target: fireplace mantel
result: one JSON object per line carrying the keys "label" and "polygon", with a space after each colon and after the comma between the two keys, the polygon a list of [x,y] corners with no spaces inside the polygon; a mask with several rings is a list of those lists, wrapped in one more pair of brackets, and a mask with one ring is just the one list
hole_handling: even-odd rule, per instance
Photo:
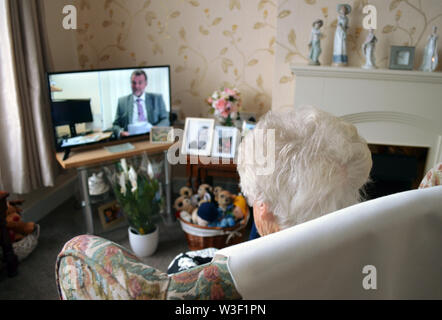
{"label": "fireplace mantel", "polygon": [[353,123],[368,143],[404,146],[428,147],[429,151],[426,166],[427,171],[437,163],[442,161],[442,73],[436,72],[405,71],[384,69],[367,70],[360,68],[345,68],[325,66],[306,66],[292,65],[291,69],[295,77],[295,108],[304,105],[313,105]]}

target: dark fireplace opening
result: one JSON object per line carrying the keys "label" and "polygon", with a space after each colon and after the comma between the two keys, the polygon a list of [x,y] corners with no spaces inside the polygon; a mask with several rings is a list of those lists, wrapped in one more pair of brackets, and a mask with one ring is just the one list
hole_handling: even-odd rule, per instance
{"label": "dark fireplace opening", "polygon": [[421,147],[410,147],[382,145],[368,144],[372,153],[373,165],[370,175],[371,181],[366,187],[365,191],[367,200],[373,199],[384,196],[417,188],[424,176],[425,165],[429,148]]}

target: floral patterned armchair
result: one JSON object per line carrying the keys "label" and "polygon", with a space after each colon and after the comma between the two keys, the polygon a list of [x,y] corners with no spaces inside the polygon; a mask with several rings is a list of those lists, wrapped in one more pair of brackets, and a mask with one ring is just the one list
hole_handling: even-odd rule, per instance
{"label": "floral patterned armchair", "polygon": [[[212,262],[171,276],[144,264],[125,248],[99,237],[87,235],[77,237],[67,242],[56,261],[56,279],[60,297],[64,299],[316,299],[389,299],[442,298],[441,283],[442,245],[442,186],[438,186],[441,180],[442,163],[427,174],[421,185],[421,189],[404,192],[361,203],[267,236],[219,250]],[[368,289],[363,286],[367,275],[363,272],[368,265],[377,270],[377,285]]]}

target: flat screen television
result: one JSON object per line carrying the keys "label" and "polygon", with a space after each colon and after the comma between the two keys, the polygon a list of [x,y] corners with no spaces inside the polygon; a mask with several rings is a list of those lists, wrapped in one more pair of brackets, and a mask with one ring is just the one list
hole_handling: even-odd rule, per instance
{"label": "flat screen television", "polygon": [[48,86],[50,88],[51,114],[57,152],[67,151],[66,156],[71,149],[93,144],[107,143],[113,141],[122,141],[145,135],[147,139],[151,126],[170,126],[171,95],[170,66],[150,66],[146,67],[57,72],[47,74]]}

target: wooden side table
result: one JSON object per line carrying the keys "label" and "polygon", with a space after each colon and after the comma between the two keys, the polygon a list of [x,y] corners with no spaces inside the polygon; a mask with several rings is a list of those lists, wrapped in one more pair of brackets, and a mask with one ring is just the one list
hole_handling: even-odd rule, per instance
{"label": "wooden side table", "polygon": [[146,153],[149,155],[163,153],[164,157],[165,191],[166,189],[166,207],[168,218],[173,221],[174,217],[171,202],[172,201],[171,184],[171,170],[170,165],[167,159],[167,151],[173,143],[163,144],[153,144],[147,141],[130,142],[135,148],[128,151],[116,153],[111,153],[102,147],[96,149],[77,151],[73,149],[68,159],[63,160],[64,152],[57,153],[56,157],[61,166],[66,169],[73,168],[77,169],[81,189],[83,213],[86,225],[86,233],[93,234],[95,230],[94,227],[93,216],[88,185],[88,176],[87,169],[99,165],[104,165],[113,163],[123,158],[129,158]]}
{"label": "wooden side table", "polygon": [[[240,178],[237,172],[237,166],[232,159],[195,156],[189,156],[188,154],[187,159],[186,172],[188,177],[187,186],[193,189],[196,193],[199,185],[204,183],[213,184],[213,177],[221,177],[233,179],[239,183]],[[239,185],[238,190],[239,192]]]}
{"label": "wooden side table", "polygon": [[8,231],[6,228],[6,223],[7,201],[8,193],[0,191],[0,245],[3,250],[3,259],[5,260],[7,269],[7,273],[9,277],[16,276],[18,272],[18,259],[13,250],[12,244],[11,244]]}

